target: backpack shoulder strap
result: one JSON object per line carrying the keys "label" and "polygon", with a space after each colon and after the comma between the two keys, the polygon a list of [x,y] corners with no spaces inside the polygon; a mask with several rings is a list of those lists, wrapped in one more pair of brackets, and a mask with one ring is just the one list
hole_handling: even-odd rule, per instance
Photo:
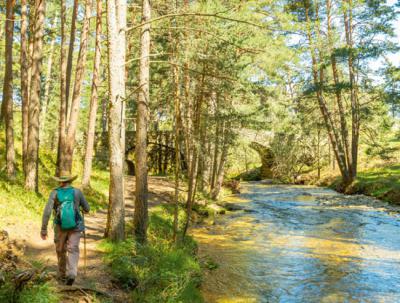
{"label": "backpack shoulder strap", "polygon": [[59,207],[60,203],[58,197],[58,189],[60,188],[56,188],[55,190],[54,188],[55,194],[54,203],[54,207],[52,208],[57,209]]}

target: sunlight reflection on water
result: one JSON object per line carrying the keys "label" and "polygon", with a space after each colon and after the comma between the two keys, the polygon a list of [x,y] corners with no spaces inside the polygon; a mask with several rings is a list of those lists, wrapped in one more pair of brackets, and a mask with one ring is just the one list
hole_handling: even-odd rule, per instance
{"label": "sunlight reflection on water", "polygon": [[200,243],[199,252],[201,258],[211,258],[220,266],[216,269],[205,273],[202,289],[207,302],[230,303],[247,302],[400,302],[400,227],[398,215],[371,208],[338,207],[320,206],[316,201],[321,197],[339,196],[331,190],[311,187],[291,186],[272,186],[257,184],[246,184],[241,195],[227,199],[230,203],[241,204],[253,212],[249,213],[240,211],[217,218],[214,225],[203,226],[193,229],[192,233]]}

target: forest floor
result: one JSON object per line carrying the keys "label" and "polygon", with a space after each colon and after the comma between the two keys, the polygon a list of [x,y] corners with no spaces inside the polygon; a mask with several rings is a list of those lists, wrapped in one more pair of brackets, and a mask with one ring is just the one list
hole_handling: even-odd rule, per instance
{"label": "forest floor", "polygon": [[[107,217],[107,210],[101,209],[85,216],[86,228],[87,226],[86,235],[87,261],[86,274],[84,271],[84,238],[81,239],[80,251],[81,255],[79,266],[80,271],[74,287],[69,290],[63,287],[63,300],[60,302],[93,302],[93,298],[97,296],[97,301],[104,302],[107,297],[100,293],[108,294],[112,298],[112,302],[128,302],[127,293],[117,287],[113,281],[108,269],[103,261],[104,255],[99,246],[103,238]],[[25,254],[28,260],[39,262],[48,267],[51,271],[56,272],[57,266],[57,260],[53,240],[53,232],[49,230],[49,238],[45,241],[41,240],[40,235],[40,222],[35,222],[28,225],[21,225],[15,222],[15,226],[9,225],[4,229],[8,232],[10,239],[14,239],[23,243],[25,247]],[[167,203],[172,200],[174,190],[173,183],[162,177],[149,177],[149,208],[153,207],[162,203]],[[135,177],[126,177],[126,222],[133,220],[134,201],[135,181]]]}

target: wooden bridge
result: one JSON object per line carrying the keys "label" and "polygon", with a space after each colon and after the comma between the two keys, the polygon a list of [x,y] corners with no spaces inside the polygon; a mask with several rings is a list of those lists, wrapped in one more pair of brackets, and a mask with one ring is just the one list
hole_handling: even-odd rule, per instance
{"label": "wooden bridge", "polygon": [[[166,174],[175,165],[175,150],[173,133],[170,131],[153,131],[148,133],[148,138],[147,142],[148,150],[148,159],[149,171],[158,174]],[[135,171],[134,160],[134,153],[136,141],[136,131],[127,131],[125,134],[125,154],[127,169],[127,173],[130,175],[134,175]],[[108,141],[108,132],[98,132],[96,135],[96,141],[95,158],[99,161],[108,161],[109,154]],[[187,166],[184,153],[180,152],[182,170],[186,170]]]}

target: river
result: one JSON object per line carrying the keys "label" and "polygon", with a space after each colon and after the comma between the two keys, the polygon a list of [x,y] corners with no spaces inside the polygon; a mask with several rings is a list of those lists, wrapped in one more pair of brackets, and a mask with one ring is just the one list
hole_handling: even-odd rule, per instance
{"label": "river", "polygon": [[371,198],[349,197],[324,188],[299,186],[265,185],[258,183],[248,183],[243,185],[242,194],[229,198],[228,202],[245,209],[219,216],[208,224],[200,225],[191,231],[199,244],[199,254],[202,261],[208,264],[218,263],[217,269],[206,270],[202,290],[207,303],[242,302],[304,302],[308,303],[343,302],[400,302],[400,216],[396,207],[371,207]]}

